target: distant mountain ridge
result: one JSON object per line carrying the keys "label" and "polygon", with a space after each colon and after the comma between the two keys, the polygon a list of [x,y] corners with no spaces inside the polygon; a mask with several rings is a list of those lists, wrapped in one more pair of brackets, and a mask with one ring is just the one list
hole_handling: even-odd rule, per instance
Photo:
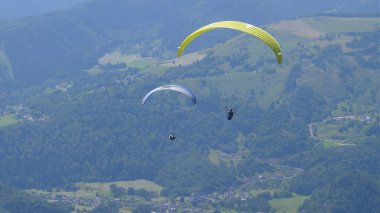
{"label": "distant mountain ridge", "polygon": [[19,18],[47,13],[69,8],[75,5],[85,2],[90,0],[64,0],[66,1],[58,0],[0,0],[0,20],[12,18]]}
{"label": "distant mountain ridge", "polygon": [[[0,47],[5,57],[0,57],[0,86],[6,82],[12,82],[16,85],[24,86],[37,84],[49,79],[75,74],[97,62],[97,58],[103,54],[105,49],[120,47],[126,51],[139,52],[148,56],[161,57],[174,57],[174,52],[178,44],[184,36],[199,26],[213,21],[230,19],[250,22],[259,25],[268,23],[283,19],[288,19],[329,11],[360,13],[370,13],[376,11],[376,0],[365,1],[355,0],[350,0],[306,2],[302,0],[280,1],[276,0],[264,1],[258,1],[244,0],[231,2],[226,0],[199,1],[185,1],[159,0],[137,1],[114,0],[106,1],[99,0],[92,1],[67,11],[23,19],[11,20],[0,22]],[[190,48],[201,48],[205,45],[195,45]]]}

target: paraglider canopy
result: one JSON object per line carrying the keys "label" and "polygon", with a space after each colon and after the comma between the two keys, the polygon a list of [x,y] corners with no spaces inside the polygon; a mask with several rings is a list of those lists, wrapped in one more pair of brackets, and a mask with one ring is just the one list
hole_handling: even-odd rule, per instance
{"label": "paraglider canopy", "polygon": [[191,41],[199,36],[204,33],[218,28],[225,28],[238,30],[249,34],[260,39],[270,47],[276,56],[278,64],[282,64],[282,52],[279,44],[274,37],[264,30],[250,24],[242,22],[236,21],[222,21],[220,22],[216,22],[202,27],[198,29],[189,35],[181,44],[178,48],[177,58],[181,56],[184,50]]}
{"label": "paraglider canopy", "polygon": [[144,106],[144,105],[151,95],[156,92],[164,90],[169,90],[178,92],[189,97],[194,105],[196,104],[196,97],[194,93],[189,89],[185,87],[178,85],[163,85],[152,90],[145,95],[142,101],[142,106]]}

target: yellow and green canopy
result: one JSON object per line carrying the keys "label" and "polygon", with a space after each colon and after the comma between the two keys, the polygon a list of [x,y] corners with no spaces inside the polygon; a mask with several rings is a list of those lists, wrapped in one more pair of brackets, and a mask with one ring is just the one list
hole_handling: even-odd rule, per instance
{"label": "yellow and green canopy", "polygon": [[181,56],[184,50],[191,41],[200,35],[211,30],[219,28],[225,28],[239,30],[246,33],[258,38],[268,45],[272,50],[276,56],[278,64],[282,64],[282,52],[279,44],[274,37],[267,32],[255,26],[251,25],[247,23],[236,21],[222,21],[220,22],[216,22],[202,27],[198,29],[189,35],[181,44],[178,48],[177,58]]}

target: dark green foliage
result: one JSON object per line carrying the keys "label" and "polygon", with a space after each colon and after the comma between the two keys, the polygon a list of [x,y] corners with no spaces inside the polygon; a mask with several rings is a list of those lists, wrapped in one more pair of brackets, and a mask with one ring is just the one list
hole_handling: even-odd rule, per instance
{"label": "dark green foliage", "polygon": [[[335,45],[330,45],[326,46],[323,50],[322,48],[321,54],[325,56],[325,57],[329,57],[339,55],[343,54],[342,53],[342,49],[340,44],[333,44]],[[333,39],[335,38],[331,38],[331,40]],[[328,37],[327,40],[329,40]]]}
{"label": "dark green foliage", "polygon": [[125,189],[121,187],[119,187],[115,184],[111,184],[110,186],[110,190],[113,197],[114,196],[115,198],[119,198],[122,197],[125,193]]}
{"label": "dark green foliage", "polygon": [[270,192],[263,192],[258,194],[257,193],[256,198],[257,198],[265,200],[271,200],[272,198],[272,196]]}
{"label": "dark green foliage", "polygon": [[289,186],[289,190],[298,194],[303,195],[309,195],[313,192],[314,188],[312,184],[310,182],[302,180],[303,179],[296,179],[298,180],[291,182],[293,183]]}
{"label": "dark green foliage", "polygon": [[293,116],[300,118],[299,122],[304,121],[306,125],[314,120],[320,120],[326,117],[327,115],[326,111],[328,110],[326,100],[316,91],[312,88],[307,86],[300,86],[295,92],[295,94],[290,98],[289,103],[289,107]]}
{"label": "dark green foliage", "polygon": [[379,138],[380,134],[380,125],[377,123],[374,124],[368,129],[366,134],[369,136],[378,136]]}
{"label": "dark green foliage", "polygon": [[131,196],[136,196],[143,197],[146,201],[150,201],[152,198],[153,197],[157,197],[157,192],[149,191],[143,188],[139,189],[135,189],[131,187],[129,188],[128,189],[127,194]]}
{"label": "dark green foliage", "polygon": [[352,174],[343,175],[337,178],[329,184],[313,192],[312,197],[309,199],[300,207],[299,212],[326,212],[330,213],[341,212],[362,212],[375,213],[380,211],[380,186],[377,178],[361,174],[350,173]]}
{"label": "dark green foliage", "polygon": [[132,196],[134,196],[136,194],[136,190],[132,187],[128,187],[127,191],[127,195]]}
{"label": "dark green foliage", "polygon": [[17,85],[28,86],[43,82],[49,78],[59,79],[66,78],[75,74],[76,75],[85,68],[97,62],[98,57],[100,57],[104,48],[108,43],[109,38],[105,33],[100,30],[95,28],[85,21],[75,16],[60,13],[30,18],[28,20],[20,21],[11,20],[4,23],[4,25],[13,25],[15,26],[11,31],[6,28],[0,27],[0,37],[1,45],[5,49],[5,53],[11,62],[14,78]]}
{"label": "dark green foliage", "polygon": [[[151,180],[156,180],[169,186],[175,176],[183,176],[183,183],[193,178],[199,181],[196,190],[205,190],[209,192],[220,187],[228,187],[234,183],[234,173],[225,171],[225,167],[218,167],[208,162],[205,138],[218,137],[209,142],[215,146],[230,147],[235,150],[233,129],[227,128],[224,134],[218,135],[219,129],[212,127],[213,119],[204,119],[205,113],[201,117],[198,111],[190,111],[188,116],[184,111],[170,112],[179,108],[177,96],[173,99],[168,99],[164,96],[154,100],[143,111],[139,110],[140,99],[152,84],[142,85],[136,90],[126,90],[125,86],[114,85],[113,81],[114,77],[123,77],[118,74],[104,74],[102,78],[101,84],[108,87],[106,92],[96,86],[91,86],[96,82],[82,81],[83,85],[70,92],[65,96],[58,92],[30,102],[36,112],[40,111],[52,116],[45,122],[26,123],[8,128],[2,128],[0,141],[4,152],[13,152],[18,144],[22,146],[22,152],[2,159],[0,163],[4,172],[0,173],[1,178],[11,184],[20,187],[38,187],[47,189],[56,186],[60,186],[84,180],[89,181],[123,180],[144,178]],[[168,143],[167,136],[172,127],[182,134],[174,143]],[[192,188],[187,185],[176,184],[176,188],[169,189],[188,194]],[[193,152],[203,154],[194,157],[195,161],[183,159],[182,155],[188,155]],[[162,105],[161,110],[153,108],[154,104],[166,99],[168,105]],[[197,178],[187,175],[198,169],[194,163],[201,167],[197,172]],[[224,113],[220,113],[220,118],[214,113],[214,120],[225,120]],[[96,92],[84,95],[81,91],[83,89]],[[167,173],[163,172],[174,166],[179,168]],[[208,182],[209,178],[215,176],[214,181]],[[43,150],[37,155],[35,150]],[[130,84],[131,89],[138,85]],[[194,141],[185,143],[184,139]],[[185,175],[176,173],[185,171]],[[206,134],[201,136],[198,131]],[[12,170],[15,165],[18,170]],[[31,148],[28,144],[34,144]],[[26,179],[21,177],[30,176]]]}
{"label": "dark green foliage", "polygon": [[21,191],[15,189],[4,185],[0,184],[0,212],[24,213],[60,213],[71,212],[74,208],[67,204],[49,203],[45,201]]}
{"label": "dark green foliage", "polygon": [[270,108],[263,117],[263,119],[255,131],[256,133],[255,138],[252,138],[253,142],[249,144],[250,148],[257,156],[266,157],[281,157],[286,154],[293,154],[304,149],[307,143],[308,137],[307,133],[307,129],[303,120],[301,119],[292,119],[291,114],[287,105],[283,104],[278,107],[274,108]]}
{"label": "dark green foliage", "polygon": [[285,85],[285,91],[288,92],[292,92],[297,86],[296,82],[299,77],[301,77],[302,71],[302,69],[300,65],[298,64],[294,65],[293,65],[288,76],[287,77]]}
{"label": "dark green foliage", "polygon": [[119,204],[115,201],[109,201],[101,204],[92,211],[92,213],[118,213],[120,208]]}
{"label": "dark green foliage", "polygon": [[292,193],[283,190],[279,192],[275,192],[272,197],[274,198],[272,199],[276,199],[287,198],[293,197]]}
{"label": "dark green foliage", "polygon": [[[293,184],[303,186],[306,189],[312,187],[313,189],[331,183],[334,179],[351,171],[359,172],[365,174],[380,175],[380,171],[377,163],[380,162],[380,155],[377,154],[380,152],[380,145],[375,138],[373,141],[365,143],[357,147],[344,147],[333,149],[325,149],[319,146],[295,156],[290,161],[305,169],[305,173],[300,178],[295,180]],[[300,159],[301,155],[303,159]]]}
{"label": "dark green foliage", "polygon": [[[219,167],[213,165],[204,157],[197,154],[195,149],[195,152],[191,155],[178,156],[178,157],[169,162],[167,167],[160,171],[157,182],[167,187],[160,193],[164,196],[171,194],[188,196],[192,192],[198,192],[211,193],[215,191],[222,191],[235,184],[236,180],[234,178],[233,171],[223,166]],[[177,181],[172,181],[174,179]]]}
{"label": "dark green foliage", "polygon": [[247,199],[235,198],[229,199],[220,203],[219,206],[226,209],[230,209],[232,206],[234,210],[240,212],[252,213],[257,212],[272,212],[272,210],[270,206],[265,200],[259,198],[251,197],[245,198]]}
{"label": "dark green foliage", "polygon": [[152,205],[149,205],[144,204],[140,205],[134,208],[132,208],[132,213],[142,213],[151,212],[153,209]]}
{"label": "dark green foliage", "polygon": [[260,162],[256,159],[258,158],[254,158],[250,157],[252,158],[245,159],[241,162],[238,164],[237,171],[239,175],[246,176],[253,176],[258,173],[262,173],[266,171],[270,172],[273,171],[273,167],[271,166],[267,163]]}

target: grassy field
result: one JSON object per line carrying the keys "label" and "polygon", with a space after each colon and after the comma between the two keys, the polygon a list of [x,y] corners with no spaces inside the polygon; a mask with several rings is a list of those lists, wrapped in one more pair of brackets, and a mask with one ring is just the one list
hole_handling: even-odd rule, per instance
{"label": "grassy field", "polygon": [[[101,182],[93,183],[80,183],[74,184],[80,188],[76,191],[65,191],[61,189],[54,189],[50,192],[42,190],[34,189],[24,190],[27,192],[35,194],[44,195],[64,195],[70,197],[74,197],[75,199],[86,198],[94,198],[100,195],[102,197],[106,197],[107,199],[111,198],[110,187],[111,184],[114,184],[127,190],[130,186],[136,189],[145,189],[149,191],[154,191],[160,193],[163,188],[159,185],[153,182],[141,179],[140,180],[130,181]],[[75,210],[93,210],[93,207],[78,205],[79,206],[75,206]],[[120,212],[130,213],[132,211],[127,208],[121,208]],[[145,202],[143,198],[139,198],[135,197],[134,199],[138,202]],[[162,197],[154,198],[154,199],[158,200],[163,198]]]}
{"label": "grassy field", "polygon": [[321,32],[326,33],[348,32],[353,31],[357,32],[374,31],[379,24],[379,18],[353,17],[354,18],[340,17],[312,17],[303,19],[305,23],[309,24],[311,26],[315,29]]}
{"label": "grassy field", "polygon": [[[75,197],[95,197],[97,193],[103,196],[110,196],[110,185],[113,184],[117,185],[118,187],[122,187],[126,189],[130,187],[137,189],[143,188],[149,191],[154,191],[160,193],[163,187],[153,182],[141,179],[142,180],[128,181],[103,182],[91,183],[78,183],[75,185],[79,187],[79,190],[71,192],[72,191],[66,191],[58,189],[54,189],[52,193],[58,195],[63,195]],[[31,192],[35,192],[38,194],[49,194],[50,192],[35,189],[25,190]]]}
{"label": "grassy field", "polygon": [[121,213],[131,213],[133,212],[129,209],[125,208],[122,208],[118,211]]}
{"label": "grassy field", "polygon": [[237,211],[233,210],[222,210],[222,213],[239,213]]}
{"label": "grassy field", "polygon": [[7,115],[0,117],[0,127],[2,127],[14,124],[18,122],[17,118],[16,120],[16,115],[14,114],[10,114],[8,115]]}
{"label": "grassy field", "polygon": [[301,204],[310,196],[302,196],[298,195],[290,198],[274,199],[269,201],[269,203],[276,211],[276,213],[296,213],[299,206],[303,205]]}
{"label": "grassy field", "polygon": [[297,20],[290,20],[282,21],[271,26],[272,29],[280,31],[287,31],[293,34],[301,36],[308,38],[313,39],[317,38],[323,35],[324,33],[316,29],[308,23],[303,19],[299,19]]}
{"label": "grassy field", "polygon": [[[207,88],[213,88],[218,90],[224,97],[237,96],[246,99],[251,92],[255,92],[256,99],[259,105],[265,108],[269,106],[272,102],[280,98],[283,94],[284,83],[288,72],[286,68],[283,68],[278,70],[276,74],[269,75],[267,74],[262,74],[260,69],[259,72],[235,72],[227,73],[223,75],[204,77],[183,79],[178,82],[181,84],[186,85],[194,87],[199,88],[197,82],[204,82]],[[208,89],[202,91],[195,91],[199,96],[208,95],[207,93]]]}
{"label": "grassy field", "polygon": [[136,189],[140,189],[143,188],[149,191],[155,191],[159,193],[160,193],[163,188],[163,187],[153,182],[145,180],[137,180],[133,181],[123,181],[109,182],[89,183],[80,183],[76,184],[82,189],[80,190],[90,191],[105,192],[109,193],[110,192],[109,187],[111,184],[114,184],[118,186],[118,187],[122,187],[126,189],[130,187],[132,187]]}
{"label": "grassy field", "polygon": [[138,59],[141,58],[136,55],[126,55],[122,54],[120,50],[116,50],[113,52],[107,53],[102,57],[98,59],[98,63],[102,65],[110,64],[125,63],[129,63]]}
{"label": "grassy field", "polygon": [[98,59],[98,63],[101,65],[112,64],[112,65],[120,63],[125,63],[129,67],[133,67],[141,69],[143,69],[153,65],[157,65],[157,66],[163,63],[163,61],[159,59],[149,58],[143,58],[138,55],[130,54],[123,54],[120,50],[116,50],[113,52],[107,53],[102,57]]}
{"label": "grassy field", "polygon": [[128,67],[133,67],[141,69],[144,69],[154,65],[158,65],[159,63],[158,61],[151,59],[139,59],[135,60],[127,64]]}
{"label": "grassy field", "polygon": [[[96,197],[96,191],[92,191],[88,190],[88,191],[80,189],[81,190],[73,191],[74,192],[64,191],[59,189],[55,189],[51,192],[46,191],[42,190],[34,189],[29,189],[25,191],[38,194],[45,194],[62,195],[79,198],[90,197]],[[106,194],[102,193],[98,193],[105,196],[107,196],[110,194],[108,193]]]}
{"label": "grassy field", "polygon": [[[342,34],[338,35],[335,39],[329,40],[319,40],[319,37],[323,36],[326,34],[336,33],[353,32],[351,31],[360,32],[373,31],[377,29],[379,25],[379,18],[364,18],[360,17],[354,18],[326,17],[311,17],[302,19],[281,21],[267,26],[274,31],[274,35],[278,34],[278,40],[285,54],[289,50],[293,49],[294,45],[294,41],[300,42],[305,46],[311,47],[317,44],[322,48],[328,45],[335,44],[341,44],[343,52],[350,52],[351,48],[346,47],[346,43],[352,41],[355,37]],[[289,45],[293,42],[293,46]],[[308,48],[312,51],[313,49]]]}
{"label": "grassy field", "polygon": [[91,75],[98,75],[102,73],[104,71],[100,68],[98,67],[100,66],[95,66],[89,69],[83,70],[86,72]]}
{"label": "grassy field", "polygon": [[319,124],[316,126],[317,130],[317,137],[325,142],[327,146],[334,145],[355,144],[360,143],[366,141],[368,136],[366,134],[367,130],[372,123],[373,122],[350,121],[341,121],[337,122],[324,124]]}
{"label": "grassy field", "polygon": [[163,66],[172,67],[181,66],[185,66],[190,65],[194,63],[199,60],[202,60],[205,56],[206,58],[206,54],[197,52],[194,53],[186,54],[178,58],[173,59],[165,62],[160,65]]}
{"label": "grassy field", "polygon": [[296,35],[311,39],[316,39],[323,35],[327,33],[334,33],[356,31],[354,32],[374,31],[379,23],[379,18],[367,18],[355,17],[351,18],[329,17],[309,17],[311,18],[306,18],[294,20],[289,20],[281,21],[275,24],[269,25],[270,29],[278,31],[284,31]]}
{"label": "grassy field", "polygon": [[220,154],[224,152],[217,150],[210,149],[208,156],[209,161],[213,164],[216,165],[221,165],[219,164],[223,162],[227,167],[234,166],[236,167],[238,162],[232,160],[231,156],[227,155],[228,154],[224,153],[226,155],[221,156]]}
{"label": "grassy field", "polygon": [[332,116],[336,117],[337,116],[343,116],[347,114],[348,112],[352,113],[352,109],[353,107],[349,104],[351,103],[345,102],[340,102],[339,104],[338,102],[336,109],[332,112]]}
{"label": "grassy field", "polygon": [[329,148],[343,146],[357,146],[354,144],[347,144],[334,141],[330,140],[324,140],[323,143],[323,147],[327,149]]}
{"label": "grassy field", "polygon": [[213,164],[216,165],[220,165],[219,151],[211,149],[210,150],[208,156],[209,161]]}

